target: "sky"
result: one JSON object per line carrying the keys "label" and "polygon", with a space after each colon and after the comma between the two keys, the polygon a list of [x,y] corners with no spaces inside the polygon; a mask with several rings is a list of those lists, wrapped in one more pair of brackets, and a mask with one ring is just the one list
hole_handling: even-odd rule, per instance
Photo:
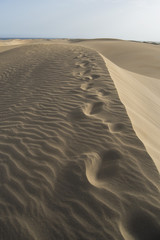
{"label": "sky", "polygon": [[151,41],[160,41],[160,0],[0,0],[0,38],[114,38],[130,40]]}

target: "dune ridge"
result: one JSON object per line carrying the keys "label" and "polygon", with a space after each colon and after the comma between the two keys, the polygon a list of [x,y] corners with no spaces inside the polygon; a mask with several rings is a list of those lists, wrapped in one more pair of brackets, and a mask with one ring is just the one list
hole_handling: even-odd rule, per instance
{"label": "dune ridge", "polygon": [[124,104],[126,108],[128,115],[131,119],[132,125],[137,135],[143,142],[148,152],[152,158],[159,172],[160,172],[160,145],[159,141],[160,135],[160,104],[159,106],[160,98],[159,94],[160,90],[160,84],[159,79],[157,79],[130,72],[121,68],[120,68],[104,57],[104,61],[105,61],[110,73],[113,80],[115,84],[121,100]]}
{"label": "dune ridge", "polygon": [[0,130],[0,237],[4,240],[38,240],[71,239],[80,240],[84,239],[101,240],[159,240],[160,230],[159,178],[159,174],[151,158],[135,133],[125,108],[121,102],[109,72],[102,57],[94,50],[66,42],[62,43],[41,41],[41,43],[23,45],[0,53],[0,80],[1,84],[0,95],[0,119],[1,123]]}
{"label": "dune ridge", "polygon": [[160,149],[159,141],[160,135],[160,107],[159,103],[160,99],[160,85],[159,81],[160,77],[160,68],[159,70],[160,60],[159,56],[160,54],[160,46],[150,44],[138,43],[123,41],[113,41],[109,40],[107,41],[102,39],[101,41],[95,40],[89,41],[91,40],[84,41],[81,45],[94,49],[101,55],[104,60],[116,87],[121,100],[125,106],[129,117],[130,117],[132,124],[137,135],[141,140],[144,144],[148,152],[152,158],[159,172],[160,170]]}

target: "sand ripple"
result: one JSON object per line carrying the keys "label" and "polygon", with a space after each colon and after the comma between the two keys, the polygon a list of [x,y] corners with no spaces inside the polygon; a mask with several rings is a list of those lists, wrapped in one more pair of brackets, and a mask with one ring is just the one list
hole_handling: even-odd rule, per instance
{"label": "sand ripple", "polygon": [[71,239],[80,240],[85,239],[104,240],[160,240],[160,227],[159,223],[160,215],[159,193],[158,189],[159,181],[159,175],[152,160],[146,151],[142,143],[136,136],[124,107],[120,101],[112,80],[101,56],[93,50],[73,45],[53,44],[38,44],[23,46],[0,53],[0,80],[1,84],[0,95],[0,224],[0,235],[2,240],[26,240]]}

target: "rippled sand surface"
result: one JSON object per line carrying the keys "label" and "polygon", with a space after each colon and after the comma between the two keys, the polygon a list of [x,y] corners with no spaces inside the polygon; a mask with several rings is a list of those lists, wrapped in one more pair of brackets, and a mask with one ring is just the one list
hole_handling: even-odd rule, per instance
{"label": "rippled sand surface", "polygon": [[135,133],[125,108],[120,100],[116,89],[103,58],[94,50],[66,42],[59,44],[55,41],[24,44],[10,48],[0,49],[0,146],[0,239],[5,240],[104,240],[160,240],[160,215],[159,174],[155,165],[144,146]]}

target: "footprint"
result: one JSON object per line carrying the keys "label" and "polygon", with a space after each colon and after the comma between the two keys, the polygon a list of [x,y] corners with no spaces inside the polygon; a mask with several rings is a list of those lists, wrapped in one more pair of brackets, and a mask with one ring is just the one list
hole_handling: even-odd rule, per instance
{"label": "footprint", "polygon": [[106,96],[110,95],[110,92],[103,89],[99,90],[99,92],[102,96]]}
{"label": "footprint", "polygon": [[89,62],[87,61],[82,61],[84,62],[79,62],[75,63],[76,68],[86,68],[89,64]]}
{"label": "footprint", "polygon": [[108,123],[109,130],[112,132],[120,132],[124,130],[125,129],[125,125],[122,123]]}
{"label": "footprint", "polygon": [[82,109],[77,108],[73,110],[68,114],[68,116],[69,118],[74,121],[78,121],[86,119],[86,115],[83,113],[84,112],[80,110]]}
{"label": "footprint", "polygon": [[[91,69],[87,69],[84,73],[85,74],[89,74],[91,71]],[[91,79],[93,79],[91,75],[90,78]]]}
{"label": "footprint", "polygon": [[100,76],[101,75],[93,74],[91,76],[93,80],[99,78]]}
{"label": "footprint", "polygon": [[92,80],[92,77],[90,76],[85,76],[84,79],[86,81],[88,81]]}
{"label": "footprint", "polygon": [[82,109],[85,115],[89,116],[90,115],[99,114],[97,113],[101,112],[102,108],[104,104],[103,102],[96,102],[92,103],[86,103]]}
{"label": "footprint", "polygon": [[101,111],[104,104],[103,102],[96,102],[92,104],[90,112],[91,116],[93,114],[96,114],[100,112]]}
{"label": "footprint", "polygon": [[86,95],[86,98],[90,100],[90,99],[93,100],[98,101],[97,94],[95,94],[91,93],[91,95],[88,91],[89,94]]}
{"label": "footprint", "polygon": [[84,73],[82,72],[76,71],[78,72],[74,71],[72,74],[74,77],[78,78],[82,78],[82,77]]}
{"label": "footprint", "polygon": [[76,68],[80,68],[81,66],[81,64],[80,63],[76,63],[75,66]]}
{"label": "footprint", "polygon": [[84,90],[88,90],[92,88],[93,87],[93,83],[86,83],[88,82],[81,84],[81,89]]}
{"label": "footprint", "polygon": [[158,223],[158,219],[156,220],[153,216],[153,215],[149,213],[149,212],[142,209],[136,209],[138,208],[133,210],[132,208],[131,212],[127,218],[126,221],[125,227],[127,232],[137,240],[151,240],[151,239],[155,240],[159,240],[160,238],[160,224]]}
{"label": "footprint", "polygon": [[82,58],[83,58],[87,57],[87,54],[82,54]]}
{"label": "footprint", "polygon": [[90,62],[86,60],[87,61],[83,61],[82,63],[85,67],[89,65]]}
{"label": "footprint", "polygon": [[97,173],[97,178],[103,180],[101,179],[106,179],[106,178],[114,176],[118,173],[119,169],[119,161],[122,157],[121,153],[117,150],[115,149],[111,149],[106,151],[105,151],[100,154],[101,160],[101,164]]}

